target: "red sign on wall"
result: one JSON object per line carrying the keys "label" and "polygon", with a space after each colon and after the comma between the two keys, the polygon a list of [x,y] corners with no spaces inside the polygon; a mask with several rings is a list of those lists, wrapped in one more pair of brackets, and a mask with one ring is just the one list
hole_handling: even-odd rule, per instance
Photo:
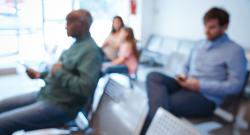
{"label": "red sign on wall", "polygon": [[130,10],[132,15],[135,15],[136,13],[136,1],[134,0],[130,0]]}

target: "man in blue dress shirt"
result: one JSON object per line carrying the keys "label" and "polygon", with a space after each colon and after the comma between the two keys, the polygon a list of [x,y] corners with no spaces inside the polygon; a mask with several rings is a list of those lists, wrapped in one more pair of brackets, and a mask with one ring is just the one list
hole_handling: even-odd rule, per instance
{"label": "man in blue dress shirt", "polygon": [[227,30],[229,22],[229,15],[225,10],[218,8],[212,8],[205,14],[204,18],[205,32],[207,39],[198,42],[193,49],[182,74],[175,79],[157,72],[150,73],[147,77],[147,92],[149,100],[149,104],[150,110],[144,128],[145,129],[152,119],[158,107],[162,107],[177,116],[190,117],[202,117],[211,115],[217,106],[221,104],[226,95],[239,93],[243,86],[246,75],[247,61],[243,49],[238,44],[231,40],[225,32]]}

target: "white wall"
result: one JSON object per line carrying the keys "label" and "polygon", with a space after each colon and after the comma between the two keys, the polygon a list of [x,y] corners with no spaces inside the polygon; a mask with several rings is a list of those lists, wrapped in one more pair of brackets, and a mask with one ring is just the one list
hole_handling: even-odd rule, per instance
{"label": "white wall", "polygon": [[152,33],[153,22],[154,10],[153,11],[154,7],[154,0],[143,0],[142,3],[143,5],[141,11],[142,9],[142,18],[140,19],[142,19],[141,23],[142,21],[141,28],[141,44],[144,45],[145,45],[148,38]]}
{"label": "white wall", "polygon": [[[147,16],[143,16],[143,23],[150,24],[150,23],[146,21],[150,20],[153,26],[148,31],[145,27],[142,29],[142,33],[146,32],[147,33],[152,33],[161,35],[187,39],[197,40],[205,37],[203,30],[203,23],[202,19],[206,11],[212,7],[216,6],[218,7],[222,7],[228,11],[231,16],[231,20],[228,32],[229,36],[234,40],[244,47],[250,49],[250,0],[147,0],[150,1],[154,1],[154,4],[148,5],[145,6],[153,6],[153,13],[152,17],[147,18]],[[145,11],[150,13],[151,7]]]}

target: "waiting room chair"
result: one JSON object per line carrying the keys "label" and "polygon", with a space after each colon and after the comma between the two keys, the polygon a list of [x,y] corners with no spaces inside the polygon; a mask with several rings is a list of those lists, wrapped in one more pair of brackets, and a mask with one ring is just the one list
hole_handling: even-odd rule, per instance
{"label": "waiting room chair", "polygon": [[146,133],[146,135],[201,135],[193,126],[188,123],[186,123],[173,115],[167,111],[160,107],[157,111]]}
{"label": "waiting room chair", "polygon": [[[238,113],[240,107],[240,103],[241,101],[244,97],[244,91],[246,86],[248,82],[249,74],[250,73],[248,70],[244,84],[240,93],[239,94],[229,95],[227,96],[221,106],[215,110],[214,115],[210,116],[212,117],[198,118],[188,118],[187,120],[196,125],[205,124],[209,122],[215,122],[222,126],[223,127],[227,125],[232,125],[235,123]],[[211,132],[216,129],[214,129],[209,132]]]}
{"label": "waiting room chair", "polygon": [[101,98],[98,106],[96,110],[93,114],[92,118],[90,122],[90,128],[92,129],[93,133],[93,134],[104,135],[137,135],[139,134],[144,122],[145,117],[146,119],[147,109],[147,101],[145,96],[144,98],[141,94],[126,87],[125,87],[112,79],[109,79],[109,80],[104,89],[104,92]]}

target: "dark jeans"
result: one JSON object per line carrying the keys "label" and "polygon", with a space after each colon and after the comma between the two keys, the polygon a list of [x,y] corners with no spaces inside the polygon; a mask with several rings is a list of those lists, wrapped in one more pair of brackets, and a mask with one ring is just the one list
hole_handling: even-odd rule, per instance
{"label": "dark jeans", "polygon": [[142,134],[145,134],[146,131],[156,112],[159,107],[163,107],[164,108],[173,114],[177,116],[188,117],[186,118],[195,117],[205,117],[213,114],[213,112],[216,107],[215,103],[212,102],[207,99],[201,94],[200,93],[187,90],[183,89],[177,82],[175,79],[157,72],[151,72],[147,77],[146,86],[147,84],[147,91],[149,102],[149,113],[147,118],[143,129]]}
{"label": "dark jeans", "polygon": [[37,101],[37,92],[32,92],[34,93],[30,93],[14,97],[13,97],[0,101],[0,135],[6,135],[10,134],[15,131],[20,130],[31,130],[35,129],[48,128],[62,126],[63,124],[71,120],[67,117],[66,113],[63,109],[58,106],[51,103],[47,101]]}
{"label": "dark jeans", "polygon": [[125,75],[129,74],[128,67],[124,65],[115,65],[117,66],[112,66],[107,68],[105,72],[106,73],[116,73],[127,74]]}

